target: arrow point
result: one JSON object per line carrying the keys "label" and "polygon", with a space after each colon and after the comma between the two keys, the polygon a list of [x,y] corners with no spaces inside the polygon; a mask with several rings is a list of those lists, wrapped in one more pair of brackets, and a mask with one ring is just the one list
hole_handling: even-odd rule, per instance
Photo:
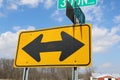
{"label": "arrow point", "polygon": [[27,45],[24,47],[22,49],[33,58],[38,62],[40,62],[40,54],[39,56],[40,50],[39,52],[40,48],[39,47],[41,39],[42,39],[43,35],[42,34],[40,35],[35,39]]}
{"label": "arrow point", "polygon": [[64,32],[61,32],[62,37],[63,41],[63,45],[64,43],[63,48],[63,49],[59,60],[62,61],[69,57],[71,55],[79,49],[84,46],[84,44],[73,37],[68,34]]}

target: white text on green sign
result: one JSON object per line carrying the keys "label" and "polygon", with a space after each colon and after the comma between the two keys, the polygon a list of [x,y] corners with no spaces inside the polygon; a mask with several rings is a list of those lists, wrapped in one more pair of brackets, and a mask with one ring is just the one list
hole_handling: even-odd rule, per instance
{"label": "white text on green sign", "polygon": [[[77,5],[80,6],[88,6],[95,5],[96,4],[96,0],[68,0],[73,7],[74,7],[74,1],[76,1]],[[62,9],[66,8],[66,0],[58,0],[58,7],[57,5],[58,9]]]}

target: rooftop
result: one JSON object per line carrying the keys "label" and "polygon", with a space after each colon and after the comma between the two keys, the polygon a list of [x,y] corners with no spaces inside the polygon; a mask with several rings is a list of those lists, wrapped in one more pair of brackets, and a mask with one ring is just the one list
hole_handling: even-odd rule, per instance
{"label": "rooftop", "polygon": [[111,77],[118,78],[120,77],[120,73],[115,73],[111,74],[107,73],[92,73],[92,77],[97,78],[107,76]]}

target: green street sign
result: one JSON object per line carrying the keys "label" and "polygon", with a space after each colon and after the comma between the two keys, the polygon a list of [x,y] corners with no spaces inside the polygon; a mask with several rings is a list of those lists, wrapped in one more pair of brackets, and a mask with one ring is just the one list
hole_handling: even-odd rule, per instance
{"label": "green street sign", "polygon": [[70,1],[69,2],[72,6],[73,8],[74,6],[74,1],[76,1],[77,5],[80,6],[89,6],[96,5],[97,1],[95,0],[58,0],[58,4],[57,5],[58,9],[65,9],[66,7],[66,1]]}
{"label": "green street sign", "polygon": [[81,7],[80,9],[78,5],[76,5],[76,7],[74,9],[74,14],[79,21],[79,23],[84,24],[85,22],[85,16],[81,9]]}

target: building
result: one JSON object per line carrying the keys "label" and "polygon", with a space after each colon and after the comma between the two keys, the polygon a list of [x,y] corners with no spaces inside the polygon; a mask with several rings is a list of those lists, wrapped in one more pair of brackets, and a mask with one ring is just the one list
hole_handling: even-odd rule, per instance
{"label": "building", "polygon": [[98,73],[92,73],[92,77],[91,75],[90,80],[120,80],[120,74],[110,74]]}
{"label": "building", "polygon": [[118,77],[117,80],[120,80],[120,77]]}

